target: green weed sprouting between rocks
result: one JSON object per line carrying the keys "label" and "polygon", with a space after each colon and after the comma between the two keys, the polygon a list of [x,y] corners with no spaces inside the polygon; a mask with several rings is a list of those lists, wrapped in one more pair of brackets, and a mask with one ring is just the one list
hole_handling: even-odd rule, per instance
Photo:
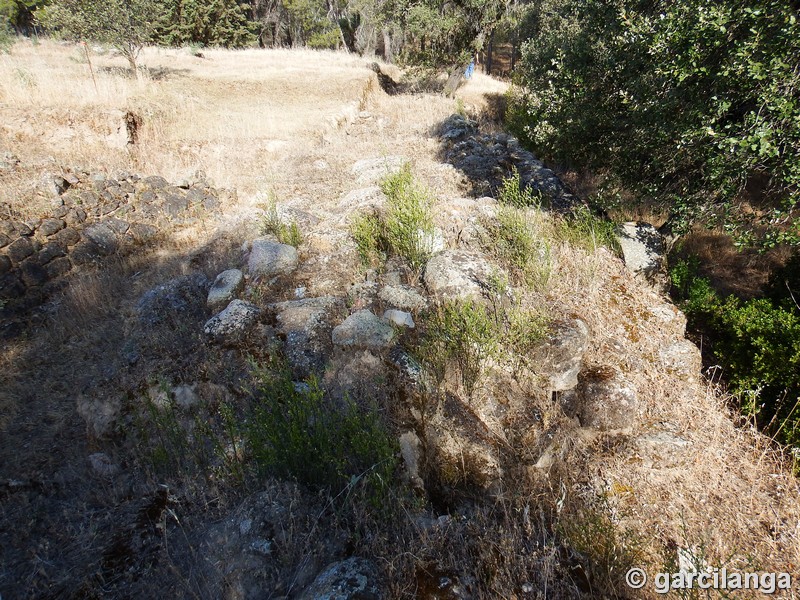
{"label": "green weed sprouting between rocks", "polygon": [[513,207],[518,209],[531,208],[541,208],[544,200],[543,195],[531,186],[523,186],[521,182],[521,178],[517,169],[513,168],[511,175],[503,179],[497,194],[497,200],[502,205]]}
{"label": "green weed sprouting between rocks", "polygon": [[187,410],[178,407],[168,393],[169,386],[162,385],[161,400],[146,399],[146,412],[135,423],[140,439],[139,448],[155,473],[192,476],[199,474],[232,482],[273,477],[295,480],[312,488],[341,489],[362,481],[368,498],[375,498],[387,491],[396,467],[396,445],[374,405],[363,407],[347,397],[335,400],[327,396],[313,377],[303,382],[293,381],[290,370],[282,361],[275,359],[265,365],[252,364],[252,399],[239,412],[223,402],[214,407],[200,406]]}
{"label": "green weed sprouting between rocks", "polygon": [[362,214],[355,217],[351,225],[351,233],[356,243],[362,262],[367,266],[375,266],[392,254],[404,258],[415,272],[419,272],[430,257],[434,231],[432,211],[433,200],[429,191],[413,178],[409,165],[405,165],[399,172],[389,175],[382,181],[380,186],[387,199],[385,211],[380,214]]}
{"label": "green weed sprouting between rocks", "polygon": [[252,366],[256,390],[256,403],[244,429],[248,450],[259,475],[294,479],[314,488],[339,488],[362,475],[379,490],[390,482],[395,466],[395,443],[382,423],[375,407],[363,408],[347,397],[338,401],[328,398],[313,377],[299,384],[293,381],[289,369],[279,362],[265,366]]}
{"label": "green weed sprouting between rocks", "polygon": [[413,352],[440,385],[446,379],[448,365],[456,365],[461,384],[467,396],[471,396],[476,388],[488,359],[507,360],[510,356],[517,360],[528,354],[547,334],[549,319],[542,313],[534,310],[518,308],[505,309],[497,305],[491,306],[472,299],[446,302],[432,309],[422,321],[424,330]]}
{"label": "green weed sprouting between rocks", "polygon": [[303,240],[302,234],[297,223],[293,220],[288,224],[281,219],[277,210],[277,202],[273,194],[270,194],[270,199],[265,208],[265,212],[262,224],[262,233],[275,235],[277,239],[280,243],[298,247],[302,244]]}
{"label": "green weed sprouting between rocks", "polygon": [[484,246],[512,276],[516,284],[521,284],[528,287],[541,288],[547,283],[551,272],[550,244],[541,233],[542,228],[534,215],[528,211],[510,206],[500,206],[496,219],[486,223],[489,237]]}

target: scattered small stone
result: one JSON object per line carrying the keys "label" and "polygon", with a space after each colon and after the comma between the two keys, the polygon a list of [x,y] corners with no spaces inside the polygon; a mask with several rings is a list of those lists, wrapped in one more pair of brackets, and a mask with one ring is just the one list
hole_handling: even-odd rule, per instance
{"label": "scattered small stone", "polygon": [[45,236],[49,237],[55,234],[66,227],[65,222],[60,219],[44,219],[39,227],[39,233]]}
{"label": "scattered small stone", "polygon": [[412,329],[416,327],[412,316],[410,313],[392,309],[384,311],[383,318],[384,319],[401,327],[406,327]]}
{"label": "scattered small stone", "polygon": [[200,403],[200,399],[195,390],[196,386],[183,384],[173,388],[172,393],[176,406],[183,410],[189,410]]}

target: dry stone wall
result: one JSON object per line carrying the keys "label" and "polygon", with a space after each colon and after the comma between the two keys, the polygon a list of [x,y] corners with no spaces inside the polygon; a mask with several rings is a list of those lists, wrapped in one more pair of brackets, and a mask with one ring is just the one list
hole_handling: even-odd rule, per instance
{"label": "dry stone wall", "polygon": [[141,177],[131,173],[118,173],[114,178],[98,173],[73,171],[58,175],[47,175],[39,185],[40,193],[50,196],[52,208],[40,218],[24,221],[0,214],[0,309],[6,316],[40,305],[52,291],[58,288],[64,277],[80,268],[101,262],[112,255],[126,255],[156,239],[158,235],[173,225],[190,225],[218,210],[221,204],[231,199],[231,192],[212,188],[201,173],[175,186],[160,176]]}

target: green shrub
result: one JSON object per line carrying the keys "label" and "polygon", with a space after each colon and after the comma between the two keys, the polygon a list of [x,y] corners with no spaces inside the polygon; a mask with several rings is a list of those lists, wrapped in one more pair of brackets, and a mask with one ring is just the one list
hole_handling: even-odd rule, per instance
{"label": "green shrub", "polygon": [[611,221],[598,217],[587,207],[581,205],[576,207],[570,214],[562,218],[557,231],[560,238],[572,245],[580,247],[592,252],[599,247],[603,246],[619,254],[620,250],[616,235],[616,225]]}
{"label": "green shrub", "polygon": [[385,211],[382,215],[372,214],[357,215],[351,224],[351,233],[357,245],[362,262],[368,266],[373,266],[391,253],[406,259],[414,271],[419,272],[430,257],[434,231],[433,219],[431,210],[433,202],[429,191],[413,179],[409,166],[407,164],[402,170],[385,178],[381,183],[381,189],[387,198]]}
{"label": "green shrub", "polygon": [[350,232],[356,244],[362,264],[367,267],[375,267],[386,260],[386,254],[381,248],[385,246],[382,223],[378,216],[373,214],[358,214],[353,219],[350,226]]}
{"label": "green shrub", "polygon": [[294,220],[287,224],[280,217],[277,210],[277,202],[272,194],[270,200],[265,209],[265,213],[262,224],[262,233],[275,235],[280,243],[297,247],[301,245],[303,241],[303,237],[298,225]]}
{"label": "green shrub", "polygon": [[518,308],[506,309],[486,305],[473,299],[446,302],[436,307],[423,316],[421,337],[413,352],[440,384],[445,380],[448,366],[452,364],[457,367],[460,382],[467,396],[472,396],[488,359],[507,360],[518,365],[536,344],[543,339],[547,331],[549,320],[543,313]]}
{"label": "green shrub", "polygon": [[433,217],[431,212],[433,201],[429,191],[413,179],[409,166],[407,164],[400,172],[390,175],[381,182],[381,189],[387,197],[387,207],[383,225],[386,244],[396,254],[406,259],[414,270],[420,270],[428,259],[431,252],[430,248],[434,233]]}
{"label": "green shrub", "polygon": [[546,284],[550,274],[550,249],[548,244],[538,232],[529,213],[523,209],[516,208],[512,206],[501,206],[498,211],[496,221],[488,223],[489,238],[485,244],[486,248],[512,275],[516,282],[529,286],[541,287]]}
{"label": "green shrub", "polygon": [[721,299],[707,279],[698,276],[699,263],[695,257],[678,261],[671,269],[673,292],[687,315],[691,328],[703,332],[711,345],[714,358],[722,368],[722,374],[732,392],[739,397],[742,411],[756,419],[756,423],[784,443],[800,445],[800,412],[797,407],[800,400],[800,313],[794,308],[786,308],[763,298],[744,301],[733,296]]}
{"label": "green shrub", "polygon": [[514,168],[511,175],[503,179],[501,186],[498,191],[498,200],[501,204],[520,209],[531,207],[541,208],[543,198],[541,193],[530,186],[522,186],[519,172]]}
{"label": "green shrub", "polygon": [[[727,222],[735,234],[770,245],[798,241],[797,208],[800,197],[800,164],[796,159],[800,143],[800,109],[796,68],[800,27],[796,5],[779,0],[640,2],[636,0],[544,0],[532,4],[530,15],[531,37],[524,45],[516,76],[520,86],[510,95],[509,126],[541,156],[567,167],[589,170],[629,189],[641,202],[660,204],[670,212],[670,223],[678,234],[694,221]],[[762,202],[770,208],[756,213],[739,210],[742,192],[763,188]]]}
{"label": "green shrub", "polygon": [[383,425],[375,408],[363,409],[347,398],[338,403],[327,397],[313,377],[300,386],[292,381],[291,374],[285,365],[275,363],[254,370],[256,385],[256,405],[246,427],[246,436],[248,449],[260,474],[295,479],[309,486],[319,488],[340,487],[366,473],[368,479],[379,485],[383,485],[390,480],[395,466],[395,444]]}

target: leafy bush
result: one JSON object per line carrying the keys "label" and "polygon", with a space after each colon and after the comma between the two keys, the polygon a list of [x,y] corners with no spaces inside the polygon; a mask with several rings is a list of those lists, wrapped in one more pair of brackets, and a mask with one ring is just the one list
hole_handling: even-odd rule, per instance
{"label": "leafy bush", "polygon": [[502,206],[498,211],[496,221],[487,223],[490,238],[486,242],[487,249],[512,275],[517,282],[529,286],[543,286],[548,280],[550,273],[550,249],[546,241],[539,235],[530,215],[526,211],[510,206]]}
{"label": "leafy bush", "polygon": [[698,260],[691,258],[679,261],[671,270],[673,290],[689,320],[690,327],[703,332],[710,341],[714,358],[723,369],[722,374],[733,392],[740,398],[742,411],[755,417],[758,425],[783,442],[800,446],[800,333],[800,312],[793,308],[786,308],[763,298],[744,301],[733,296],[721,300],[707,279],[698,276]]}
{"label": "leafy bush", "polygon": [[557,234],[560,238],[574,246],[583,248],[591,252],[595,251],[598,247],[603,246],[619,254],[620,250],[616,235],[616,224],[611,221],[598,217],[587,207],[580,205],[574,208],[571,214],[567,215],[561,219]]}
{"label": "leafy bush", "polygon": [[540,208],[543,199],[542,194],[530,186],[522,186],[519,172],[515,167],[510,175],[502,180],[502,184],[498,192],[498,200],[501,204],[520,209],[531,207]]}
{"label": "leafy bush", "polygon": [[374,408],[365,411],[347,397],[339,404],[326,397],[313,377],[301,385],[293,383],[290,371],[283,365],[274,363],[264,368],[255,368],[254,372],[257,386],[257,403],[246,427],[247,445],[260,474],[297,479],[301,483],[314,487],[340,487],[365,474],[368,479],[379,485],[389,482],[395,466],[395,446]]}
{"label": "leafy bush", "polygon": [[262,229],[264,233],[275,235],[280,243],[297,247],[302,244],[303,238],[302,234],[297,224],[294,220],[287,224],[282,220],[278,214],[276,201],[273,197],[266,208],[264,218],[262,224]]}
{"label": "leafy bush", "polygon": [[440,384],[446,379],[448,365],[455,364],[461,384],[468,397],[472,395],[482,374],[485,363],[488,359],[523,359],[537,343],[543,339],[547,331],[548,319],[538,312],[516,308],[505,310],[470,299],[446,302],[428,312],[422,320],[423,333],[414,351],[419,360],[425,365]]}
{"label": "leafy bush", "polygon": [[360,256],[365,265],[373,266],[391,253],[406,259],[414,271],[420,271],[431,255],[431,248],[435,233],[431,209],[433,202],[429,191],[414,180],[407,164],[400,172],[388,176],[381,183],[381,189],[387,197],[386,208],[383,214],[364,214],[356,216],[351,225],[351,234],[356,242]]}
{"label": "leafy bush", "polygon": [[[707,2],[703,0],[645,3],[634,0],[545,0],[534,4],[528,21],[534,35],[523,47],[517,90],[511,97],[509,123],[538,153],[552,160],[604,174],[635,193],[644,202],[657,201],[670,210],[670,222],[679,233],[697,219],[727,223],[733,232],[768,245],[799,239],[795,210],[800,199],[800,163],[795,159],[800,147],[800,105],[798,101],[797,55],[800,50],[800,25],[795,4],[772,0]],[[770,209],[753,214],[736,210],[742,192],[761,188]]]}

